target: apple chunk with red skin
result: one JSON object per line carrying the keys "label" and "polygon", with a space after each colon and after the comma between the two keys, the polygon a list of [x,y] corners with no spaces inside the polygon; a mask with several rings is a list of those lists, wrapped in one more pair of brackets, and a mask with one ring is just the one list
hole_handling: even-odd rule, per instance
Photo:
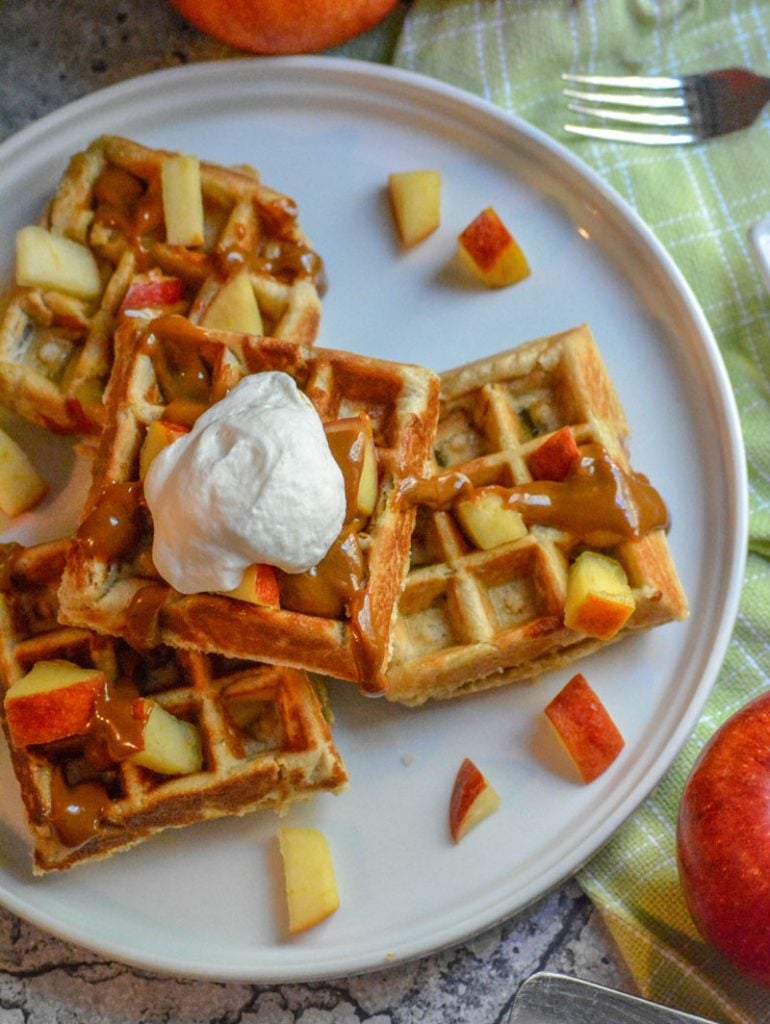
{"label": "apple chunk with red skin", "polygon": [[65,660],[53,659],[36,663],[26,675],[11,685],[5,695],[4,705],[7,724],[14,742],[19,747],[52,742],[88,732],[98,695],[105,687],[107,679],[101,670],[94,668],[84,668]]}
{"label": "apple chunk with red skin", "polygon": [[700,934],[738,970],[762,985],[770,986],[770,693],[764,693],[744,706],[721,725],[699,755],[686,784],[680,804],[677,829],[677,855],[680,881],[687,906]]}
{"label": "apple chunk with red skin", "polygon": [[261,563],[255,563],[247,568],[239,586],[230,591],[222,592],[227,596],[253,604],[263,606],[278,607],[280,599],[280,590],[276,570],[272,565]]}
{"label": "apple chunk with red skin", "polygon": [[462,260],[487,287],[497,288],[515,284],[530,275],[530,267],[522,250],[492,206],[483,210],[458,236],[458,251]]}
{"label": "apple chunk with red skin", "polygon": [[587,550],[582,552],[569,568],[564,614],[564,623],[571,629],[602,640],[611,640],[625,624],[635,610],[635,599],[623,567],[616,559],[598,552]]}
{"label": "apple chunk with red skin", "polygon": [[565,480],[580,460],[580,452],[573,433],[569,427],[563,427],[545,439],[530,455],[527,460],[528,467],[534,479],[559,482]]}
{"label": "apple chunk with red skin", "polygon": [[147,273],[143,275],[137,275],[131,282],[121,303],[120,313],[173,306],[184,298],[184,282],[179,278],[170,276]]}
{"label": "apple chunk with red skin", "polygon": [[485,818],[497,811],[500,805],[500,796],[472,760],[465,758],[461,764],[454,781],[449,807],[449,830],[454,843],[458,843],[468,831],[477,825]]}
{"label": "apple chunk with red skin", "polygon": [[570,680],[545,708],[545,713],[574,763],[583,781],[588,784],[603,773],[616,758],[624,746],[624,739],[603,703],[583,675],[578,673]]}

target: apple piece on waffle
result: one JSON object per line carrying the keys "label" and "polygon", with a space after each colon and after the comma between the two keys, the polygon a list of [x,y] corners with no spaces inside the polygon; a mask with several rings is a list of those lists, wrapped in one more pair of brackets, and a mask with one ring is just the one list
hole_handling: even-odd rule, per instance
{"label": "apple piece on waffle", "polygon": [[687,601],[667,542],[665,506],[643,477],[632,472],[627,453],[629,429],[619,398],[589,329],[584,325],[442,373],[442,400],[435,448],[432,486],[418,485],[434,500],[419,502],[410,569],[400,601],[386,686],[387,698],[407,704],[449,698],[536,676],[568,664],[619,639],[688,616]]}
{"label": "apple piece on waffle", "polygon": [[118,136],[103,136],[72,158],[39,224],[22,228],[17,237],[17,278],[0,321],[0,401],[34,423],[62,433],[81,434],[98,433],[104,422],[103,393],[112,367],[114,330],[122,318],[177,312],[187,315],[192,321],[313,343],[319,326],[324,278],[323,265],[302,230],[295,201],[262,183],[251,167],[227,168],[192,157],[151,148]]}
{"label": "apple piece on waffle", "polygon": [[[241,815],[264,807],[278,810],[320,792],[338,792],[347,785],[347,773],[332,738],[315,685],[304,671],[160,646],[140,653],[120,639],[59,623],[57,592],[70,541],[60,540],[25,549],[12,543],[0,547],[0,687],[6,696],[34,671],[59,667],[73,677],[82,669],[81,695],[106,686],[109,696],[89,718],[81,718],[74,733],[62,726],[58,739],[26,732],[7,714],[2,719],[33,837],[35,873],[45,873],[104,858],[164,830],[226,815]],[[156,750],[131,751],[136,742],[131,726],[137,706],[152,706],[149,722],[157,715]],[[62,703],[69,725],[80,715],[84,702],[69,693]],[[197,749],[198,760],[180,762],[174,750],[179,746]],[[91,728],[98,718],[102,732]]]}
{"label": "apple piece on waffle", "polygon": [[[294,666],[359,683],[362,690],[381,693],[397,600],[406,576],[415,509],[400,500],[402,482],[425,473],[429,465],[439,406],[439,378],[429,369],[276,339],[203,329],[176,315],[152,321],[129,320],[118,329],[115,364],[108,395],[108,422],[100,441],[90,495],[69,555],[59,595],[63,621],[124,638],[140,649],[163,644]],[[371,425],[361,436],[371,456],[363,461],[358,487],[351,487],[346,523],[324,560],[312,571],[290,574],[279,571],[279,604],[243,602],[219,593],[181,594],[160,578],[152,560],[153,521],[143,497],[140,462],[145,437],[156,421],[189,425],[197,414],[231,390],[245,375],[276,370],[289,374],[316,408],[333,448],[340,447],[340,420]]]}

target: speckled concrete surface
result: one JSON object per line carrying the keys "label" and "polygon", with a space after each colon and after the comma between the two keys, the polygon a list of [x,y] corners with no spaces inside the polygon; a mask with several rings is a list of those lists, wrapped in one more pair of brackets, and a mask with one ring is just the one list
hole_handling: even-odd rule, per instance
{"label": "speckled concrete surface", "polygon": [[[456,947],[410,964],[353,978],[321,983],[268,986],[227,984],[163,977],[105,960],[49,936],[0,909],[0,1024],[77,1024],[237,1022],[255,1024],[489,1024],[506,1021],[517,985],[538,969],[558,970],[632,991],[633,987],[595,910],[574,883],[567,883],[518,916]],[[189,27],[163,0],[66,0],[0,0],[0,139],[47,113],[98,88],[162,67],[239,55]],[[386,60],[406,8],[401,6],[382,28],[334,52],[374,60]]]}

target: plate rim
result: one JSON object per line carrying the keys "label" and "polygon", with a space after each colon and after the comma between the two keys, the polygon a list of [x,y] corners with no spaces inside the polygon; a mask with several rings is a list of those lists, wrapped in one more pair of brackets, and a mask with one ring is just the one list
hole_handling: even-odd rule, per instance
{"label": "plate rim", "polygon": [[448,104],[459,103],[483,113],[504,134],[513,132],[556,163],[564,165],[597,195],[641,240],[686,307],[692,323],[707,352],[721,402],[720,410],[726,429],[725,442],[731,456],[729,480],[733,490],[729,521],[732,530],[729,563],[734,571],[722,597],[723,614],[705,660],[701,682],[663,749],[665,755],[652,764],[611,816],[603,819],[599,832],[576,847],[564,873],[544,890],[529,891],[512,906],[506,904],[496,917],[471,918],[433,943],[413,942],[378,958],[368,954],[354,962],[348,957],[342,965],[331,958],[316,959],[312,970],[294,967],[282,972],[234,969],[231,974],[220,965],[133,954],[119,942],[90,941],[73,925],[68,925],[30,906],[6,889],[0,877],[0,903],[14,913],[59,938],[131,966],[204,979],[266,983],[331,979],[407,962],[452,946],[518,913],[577,872],[648,797],[686,743],[708,699],[725,656],[739,608],[748,534],[749,497],[743,437],[737,407],[722,356],[707,320],[686,278],[658,239],[629,203],[576,155],[536,127],[487,100],[452,85],[411,70],[338,56],[300,56],[296,57],[240,58],[200,62],[137,75],[83,96],[39,118],[0,142],[0,165],[35,147],[43,136],[64,131],[67,124],[131,99],[154,87],[170,83],[183,88],[230,74],[258,80],[296,71],[344,80],[376,82]]}

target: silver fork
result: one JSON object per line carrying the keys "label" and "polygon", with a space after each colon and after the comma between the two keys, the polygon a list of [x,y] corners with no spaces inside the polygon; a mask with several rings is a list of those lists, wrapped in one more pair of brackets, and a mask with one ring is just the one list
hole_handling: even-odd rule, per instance
{"label": "silver fork", "polygon": [[571,111],[607,122],[630,124],[638,127],[628,129],[589,124],[566,124],[564,130],[579,135],[616,141],[653,145],[694,143],[745,128],[754,123],[770,97],[770,78],[738,67],[685,76],[609,76],[562,74],[562,80],[578,85],[594,87],[599,91],[565,88],[562,93],[574,101],[567,105]]}

